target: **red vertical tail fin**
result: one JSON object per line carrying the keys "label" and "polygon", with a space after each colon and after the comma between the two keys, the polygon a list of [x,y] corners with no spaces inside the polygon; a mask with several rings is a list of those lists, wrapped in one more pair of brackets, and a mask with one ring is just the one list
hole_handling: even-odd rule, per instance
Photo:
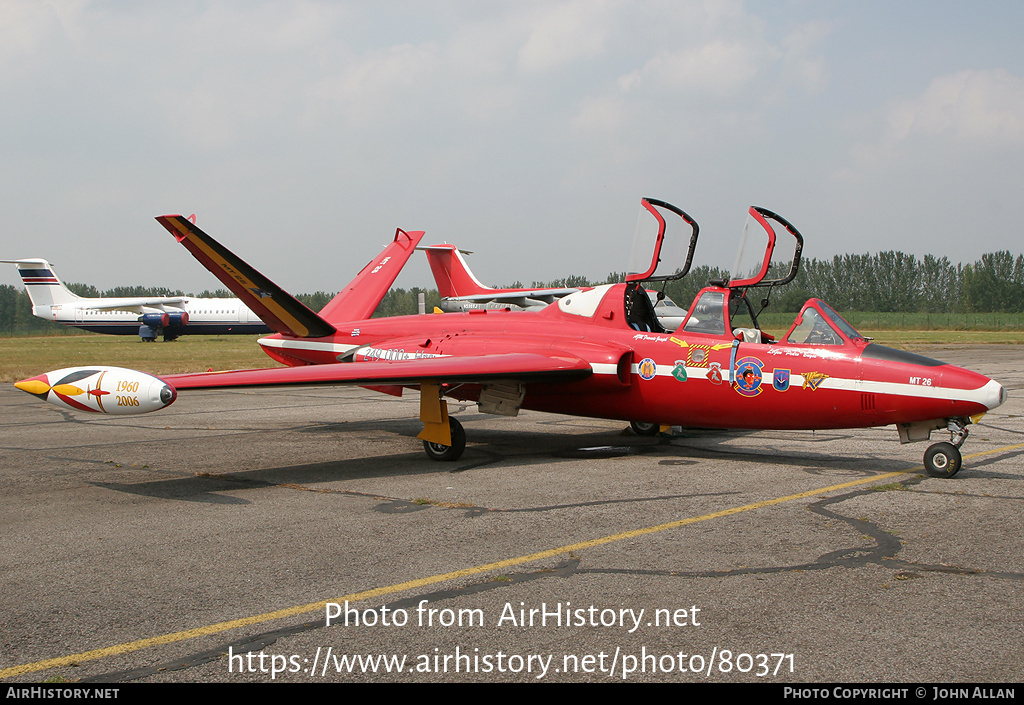
{"label": "red vertical tail fin", "polygon": [[492,293],[494,290],[483,285],[473,274],[463,258],[461,252],[453,245],[444,244],[418,248],[425,251],[441,297],[446,298],[467,296]]}
{"label": "red vertical tail fin", "polygon": [[375,258],[318,313],[320,317],[332,324],[344,321],[362,320],[370,318],[424,235],[422,231],[407,232],[397,228],[394,240]]}

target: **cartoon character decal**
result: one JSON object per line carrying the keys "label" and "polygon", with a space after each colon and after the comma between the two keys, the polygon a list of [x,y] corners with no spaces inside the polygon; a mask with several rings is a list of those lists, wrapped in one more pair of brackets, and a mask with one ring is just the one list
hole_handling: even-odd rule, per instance
{"label": "cartoon character decal", "polygon": [[744,357],[736,363],[736,378],[734,383],[734,387],[739,394],[746,397],[755,397],[761,393],[762,375],[763,364],[758,358],[752,357]]}

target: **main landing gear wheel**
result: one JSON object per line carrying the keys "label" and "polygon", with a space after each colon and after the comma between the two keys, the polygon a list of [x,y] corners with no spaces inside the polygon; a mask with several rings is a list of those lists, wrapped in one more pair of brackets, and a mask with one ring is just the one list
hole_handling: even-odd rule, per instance
{"label": "main landing gear wheel", "polygon": [[427,441],[423,441],[424,448],[427,455],[430,459],[440,461],[454,461],[460,458],[465,449],[466,441],[466,435],[463,427],[457,419],[449,417],[452,445],[448,446]]}
{"label": "main landing gear wheel", "polygon": [[636,435],[641,436],[654,436],[660,431],[660,424],[654,423],[636,422],[634,421],[630,423],[631,428]]}
{"label": "main landing gear wheel", "polygon": [[940,442],[929,447],[924,456],[924,465],[927,472],[930,476],[938,478],[950,478],[958,473],[962,465],[962,456],[958,448],[950,442]]}

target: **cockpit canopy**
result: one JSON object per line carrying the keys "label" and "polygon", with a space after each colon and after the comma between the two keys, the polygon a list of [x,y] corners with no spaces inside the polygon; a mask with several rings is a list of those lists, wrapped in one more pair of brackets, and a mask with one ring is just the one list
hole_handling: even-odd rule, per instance
{"label": "cockpit canopy", "polygon": [[704,290],[699,294],[686,319],[682,331],[713,335],[726,335],[726,312],[725,305],[727,290],[716,290],[708,288]]}
{"label": "cockpit canopy", "polygon": [[[728,281],[714,281],[698,293],[683,322],[681,331],[744,340],[748,342],[774,343],[774,337],[760,330],[758,315],[767,306],[772,287],[788,283],[794,279],[799,269],[803,243],[803,237],[794,226],[779,215],[760,207],[750,207],[735,262]],[[785,344],[802,345],[841,346],[849,344],[865,344],[866,339],[831,307],[820,299],[809,299],[781,342]],[[780,277],[768,279],[777,242],[776,231],[789,233],[795,241],[792,260],[787,273]],[[766,287],[769,291],[755,297],[758,287]]]}
{"label": "cockpit canopy", "polygon": [[849,323],[825,302],[818,299],[810,299],[806,303],[783,339],[786,343],[806,345],[840,346],[850,343],[863,343],[867,340]]}
{"label": "cockpit canopy", "polygon": [[690,216],[680,209],[666,202],[649,198],[642,199],[626,278],[626,282],[666,282],[684,277],[690,269],[699,232],[699,226]]}
{"label": "cockpit canopy", "polygon": [[[698,294],[681,328],[685,332],[727,337],[744,337],[750,342],[773,342],[775,338],[755,328],[749,328],[750,320],[746,315],[744,292],[718,287],[707,287]],[[781,342],[786,344],[803,345],[839,346],[866,343],[867,339],[825,302],[818,299],[810,299],[806,303]]]}
{"label": "cockpit canopy", "polygon": [[[735,289],[756,286],[769,286],[782,285],[792,281],[799,269],[803,243],[803,237],[796,228],[782,217],[764,208],[752,206],[748,212],[735,262],[732,269],[728,286]],[[789,271],[785,276],[769,280],[765,278],[768,274],[777,242],[776,235],[776,228],[789,233],[796,241]]]}

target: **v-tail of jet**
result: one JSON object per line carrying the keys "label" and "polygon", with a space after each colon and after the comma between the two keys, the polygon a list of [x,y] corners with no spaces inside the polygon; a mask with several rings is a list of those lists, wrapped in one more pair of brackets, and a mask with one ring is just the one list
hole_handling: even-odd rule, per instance
{"label": "v-tail of jet", "polygon": [[277,333],[298,338],[319,338],[336,334],[335,324],[345,321],[368,319],[378,306],[423,236],[423,232],[406,232],[398,229],[393,241],[373,260],[317,314],[181,215],[168,215],[156,218],[202,264],[255,312]]}

